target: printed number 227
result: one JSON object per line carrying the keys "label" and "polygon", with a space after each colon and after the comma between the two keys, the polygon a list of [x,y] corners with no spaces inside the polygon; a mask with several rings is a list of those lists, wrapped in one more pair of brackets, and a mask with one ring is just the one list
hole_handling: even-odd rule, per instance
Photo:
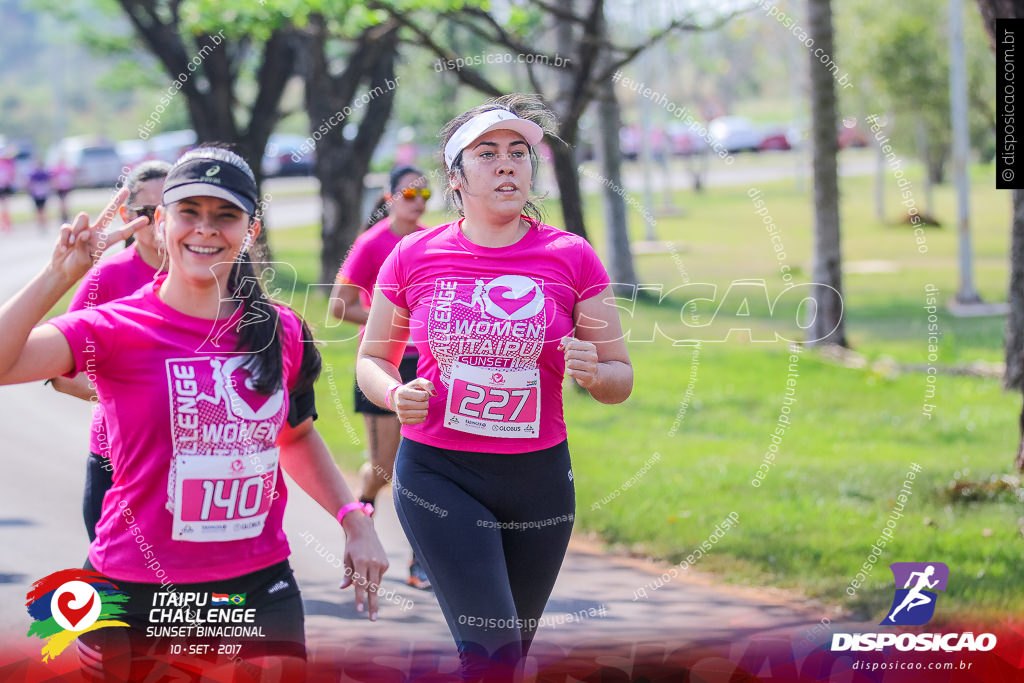
{"label": "printed number 227", "polygon": [[[473,417],[499,421],[515,421],[527,403],[527,400],[531,393],[530,389],[507,390],[495,388],[487,389],[479,386],[466,383],[465,390],[476,395],[465,395],[459,405],[459,413]],[[493,412],[494,409],[506,408],[512,396],[519,398],[518,403],[510,415],[506,416],[502,414]],[[469,406],[478,405],[489,398],[482,411],[477,411]]]}

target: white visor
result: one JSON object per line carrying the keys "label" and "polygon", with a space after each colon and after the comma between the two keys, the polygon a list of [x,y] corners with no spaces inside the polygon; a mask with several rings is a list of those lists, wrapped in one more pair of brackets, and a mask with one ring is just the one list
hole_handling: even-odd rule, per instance
{"label": "white visor", "polygon": [[459,127],[451,137],[445,146],[444,151],[446,166],[450,169],[455,157],[472,142],[485,133],[497,129],[506,129],[514,131],[522,135],[531,147],[540,142],[543,137],[543,129],[536,123],[518,117],[513,113],[503,109],[494,109],[477,115]]}

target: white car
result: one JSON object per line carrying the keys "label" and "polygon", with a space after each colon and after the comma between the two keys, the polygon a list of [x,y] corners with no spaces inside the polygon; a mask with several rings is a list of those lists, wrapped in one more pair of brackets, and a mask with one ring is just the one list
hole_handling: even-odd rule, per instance
{"label": "white car", "polygon": [[73,187],[112,187],[117,184],[123,172],[123,166],[114,145],[92,136],[77,136],[63,139],[49,150],[46,160],[46,166],[51,169],[63,160],[73,171]]}
{"label": "white car", "polygon": [[722,116],[711,121],[708,127],[710,137],[729,153],[747,150],[758,150],[763,138],[763,134],[750,120],[743,117],[731,116]]}

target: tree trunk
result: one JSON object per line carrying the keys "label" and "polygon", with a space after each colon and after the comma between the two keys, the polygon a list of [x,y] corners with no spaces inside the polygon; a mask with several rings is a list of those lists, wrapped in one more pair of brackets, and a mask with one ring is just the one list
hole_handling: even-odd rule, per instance
{"label": "tree trunk", "polygon": [[963,20],[963,0],[949,0],[950,105],[952,136],[952,173],[957,195],[958,255],[960,280],[956,298],[957,302],[963,304],[981,303],[981,299],[974,285],[973,254],[970,225],[970,211],[968,166],[970,153],[969,130],[967,104],[967,83]]}
{"label": "tree trunk", "polygon": [[[309,63],[307,71],[306,98],[311,134],[317,134],[315,173],[320,182],[322,206],[320,283],[332,283],[340,265],[366,217],[362,215],[363,179],[368,171],[373,153],[383,133],[390,115],[397,84],[394,68],[397,55],[398,25],[390,23],[367,28],[360,37],[343,72],[333,77],[328,69],[326,20],[321,16],[312,16],[309,25]],[[358,114],[362,115],[354,140],[346,140],[341,130]],[[357,92],[360,83],[368,80],[366,92]],[[326,133],[318,132],[325,123],[330,127]],[[356,101],[362,102],[369,95],[369,103],[360,106]],[[349,116],[343,115],[346,107],[350,107]]]}
{"label": "tree trunk", "polygon": [[945,169],[946,157],[945,153],[937,149],[933,149],[929,151],[927,162],[928,178],[931,186],[944,184],[945,176]]}
{"label": "tree trunk", "polygon": [[563,216],[563,225],[564,229],[587,239],[583,210],[581,191],[575,153],[575,136],[571,139],[565,137],[565,133],[559,132],[565,144],[556,140],[548,143],[552,153],[555,177],[558,186]]}
{"label": "tree trunk", "polygon": [[[1024,392],[1024,190],[1012,190],[1012,200],[1013,210],[1011,231],[1010,275],[1008,291],[1009,311],[1004,339],[1005,364],[1004,387]],[[993,50],[997,42],[995,18],[1024,18],[1024,7],[1014,0],[976,0]],[[1022,407],[1019,424],[1020,435],[1015,463],[1018,470],[1024,471],[1024,407]]]}
{"label": "tree trunk", "polygon": [[364,174],[342,172],[325,175],[321,180],[320,197],[322,204],[321,257],[320,264],[321,268],[320,283],[333,282],[345,255],[353,243],[363,219],[362,214],[362,201],[364,189]]}
{"label": "tree trunk", "polygon": [[637,281],[630,246],[624,187],[621,172],[621,157],[619,131],[621,126],[619,107],[614,91],[614,85],[610,80],[602,85],[597,103],[599,128],[600,157],[604,179],[602,191],[604,208],[607,252],[606,262],[615,291],[633,291]]}
{"label": "tree trunk", "polygon": [[[843,316],[841,270],[841,249],[837,168],[838,141],[837,135],[836,97],[832,75],[809,50],[812,115],[814,203],[814,261],[813,265],[815,316],[810,329],[809,343],[847,346]],[[808,26],[816,45],[827,54],[834,54],[830,0],[808,0]]]}
{"label": "tree trunk", "polygon": [[[554,173],[560,196],[559,200],[562,208],[564,229],[587,239],[583,209],[576,152],[576,145],[578,141],[578,118],[573,117],[574,99],[579,90],[575,68],[560,71],[557,75],[557,97],[550,103],[559,116],[559,135],[565,144],[555,141],[548,141],[553,153]],[[572,22],[557,15],[554,19],[557,52],[564,55],[572,55],[576,53],[577,29]],[[566,11],[575,12],[579,3],[575,0],[565,0],[562,4]]]}
{"label": "tree trunk", "polygon": [[[1005,363],[1004,388],[1020,391],[1024,390],[1024,190],[1012,190],[1013,216],[1011,231],[1010,274],[1008,293],[1009,309],[1005,332]],[[1024,471],[1024,408],[1023,406],[1020,419],[1021,433],[1016,456],[1015,463],[1018,470]]]}
{"label": "tree trunk", "polygon": [[926,172],[924,184],[925,196],[923,209],[923,213],[928,216],[934,216],[934,187],[935,183],[933,170],[931,162],[927,132],[923,121],[917,120],[915,123],[915,143],[919,159],[924,163]]}

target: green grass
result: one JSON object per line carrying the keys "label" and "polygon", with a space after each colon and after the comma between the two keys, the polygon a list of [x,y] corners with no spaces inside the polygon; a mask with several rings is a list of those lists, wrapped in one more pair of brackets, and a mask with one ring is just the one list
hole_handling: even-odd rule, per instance
{"label": "green grass", "polygon": [[[939,606],[939,619],[1024,612],[1020,500],[1013,487],[969,502],[950,492],[953,481],[985,482],[1011,471],[1020,398],[1003,392],[997,379],[940,373],[936,385],[934,418],[924,417],[925,373],[900,371],[900,363],[927,363],[924,285],[936,284],[944,304],[958,287],[953,193],[949,186],[937,187],[935,214],[944,225],[927,231],[928,254],[918,253],[911,228],[895,226],[901,208],[893,179],[886,179],[888,223],[874,220],[871,177],[843,179],[843,262],[886,261],[893,272],[844,276],[847,333],[854,349],[867,357],[867,366],[855,370],[828,361],[812,350],[801,354],[790,425],[760,489],[750,484],[768,449],[786,387],[788,353],[783,343],[752,343],[739,334],[724,342],[705,341],[696,360],[691,346],[673,346],[671,340],[699,334],[704,340],[721,339],[729,328],[746,319],[754,330],[796,333],[794,308],[782,306],[788,318],[770,320],[766,306],[752,300],[750,320],[731,315],[727,307],[711,322],[711,306],[700,309],[708,328],[687,329],[681,320],[682,290],[639,305],[622,323],[635,333],[629,346],[637,377],[633,396],[623,405],[605,407],[567,386],[566,403],[578,499],[577,524],[622,549],[677,563],[709,536],[720,519],[736,510],[740,521],[696,567],[729,582],[790,588],[877,620],[893,595],[890,561],[941,561],[950,565],[950,582]],[[784,289],[767,235],[743,186],[674,195],[683,215],[657,217],[658,238],[677,242],[689,281],[717,284],[717,306],[732,279],[763,279],[772,298]],[[328,341],[322,348],[327,369],[318,386],[319,428],[343,468],[356,469],[363,458],[363,424],[350,410],[355,341],[339,341],[355,331],[347,326],[329,329],[323,292],[305,297],[303,288],[292,302]],[[976,283],[985,301],[1004,299],[1010,199],[995,190],[991,166],[972,169],[972,212]],[[790,179],[758,184],[800,282],[810,279],[812,204],[808,183],[801,192]],[[1001,359],[1002,318],[955,319],[940,308],[939,367]],[[318,238],[313,227],[271,233],[276,258],[294,264],[301,285],[316,281]],[[922,467],[890,542],[854,598],[845,593],[884,527],[911,463]],[[671,290],[684,280],[667,253],[637,256],[639,280]],[[592,243],[604,254],[600,199],[590,195],[586,204]],[[917,203],[924,201],[919,170],[910,167]],[[631,230],[638,239],[644,230],[638,213],[630,211]],[[550,204],[550,222],[558,223],[558,205]],[[656,321],[665,334],[648,339]],[[622,488],[648,462],[650,470]],[[673,427],[683,401],[687,402],[686,414]],[[619,490],[614,501],[593,506]],[[686,388],[695,376],[691,399]]]}

